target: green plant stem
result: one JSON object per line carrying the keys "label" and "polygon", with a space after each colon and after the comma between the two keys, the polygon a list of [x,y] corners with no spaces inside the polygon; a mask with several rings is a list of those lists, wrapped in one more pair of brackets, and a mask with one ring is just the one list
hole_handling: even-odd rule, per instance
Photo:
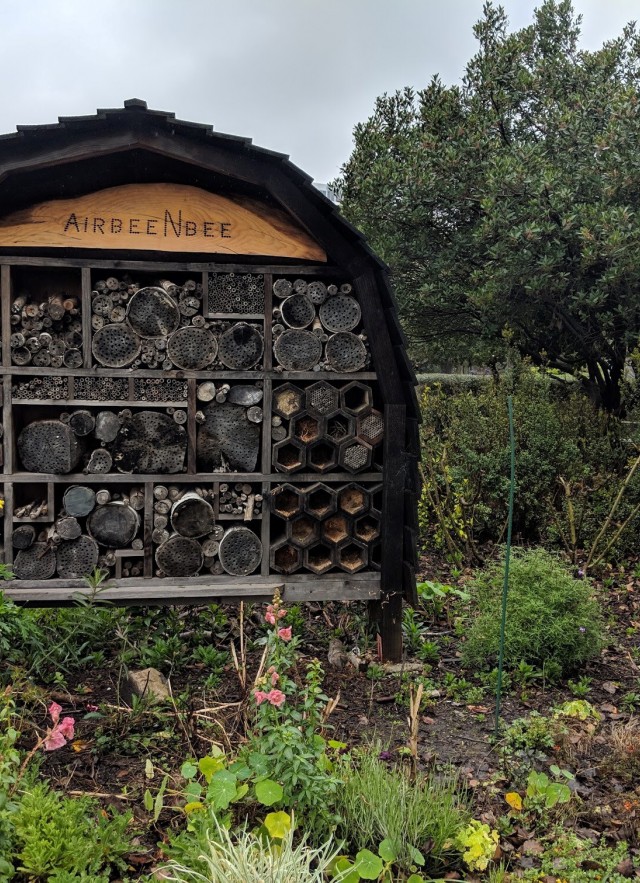
{"label": "green plant stem", "polygon": [[591,565],[594,559],[597,546],[609,527],[622,498],[636,470],[640,464],[640,454],[632,464],[613,503],[602,527],[594,540],[586,562],[584,568],[585,574]]}
{"label": "green plant stem", "polygon": [[513,517],[515,482],[515,445],[512,395],[507,398],[508,407],[510,450],[510,480],[509,501],[504,581],[503,588],[501,618],[500,639],[496,693],[495,730],[496,736],[498,736],[502,685],[507,603]]}

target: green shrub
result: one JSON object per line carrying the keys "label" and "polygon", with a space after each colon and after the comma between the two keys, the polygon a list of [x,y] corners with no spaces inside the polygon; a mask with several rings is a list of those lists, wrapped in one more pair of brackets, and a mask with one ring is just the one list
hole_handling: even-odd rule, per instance
{"label": "green shrub", "polygon": [[[519,541],[569,548],[589,548],[607,515],[633,457],[638,431],[634,422],[624,423],[595,409],[576,383],[563,384],[514,359],[514,365],[497,378],[471,389],[431,382],[422,386],[422,463],[424,486],[420,520],[425,538],[459,559],[477,554],[478,546],[486,541],[499,542],[504,535],[508,508],[509,474],[509,437],[506,396],[513,395],[516,445],[516,483],[513,536]],[[612,556],[638,547],[640,512],[635,513],[611,551]],[[640,501],[640,469],[627,489],[615,520],[621,524]]]}
{"label": "green shrub", "polygon": [[419,850],[426,858],[428,866],[433,869],[441,867],[456,854],[453,844],[458,833],[469,818],[464,798],[453,778],[429,776],[412,783],[403,770],[386,766],[374,753],[367,752],[360,755],[357,768],[347,768],[343,785],[336,794],[336,807],[341,820],[336,833],[338,837],[344,839],[353,853],[363,849],[375,849],[382,840],[392,840],[398,851],[397,865],[407,872],[414,863],[414,850]]}
{"label": "green shrub", "polygon": [[48,880],[62,874],[65,880],[70,875],[79,878],[93,877],[113,866],[123,869],[127,866],[122,857],[133,850],[126,830],[131,820],[131,815],[114,813],[109,816],[98,811],[95,802],[87,798],[75,799],[67,798],[52,790],[45,784],[40,783],[29,788],[21,798],[19,808],[13,817],[14,833],[15,865],[28,877]]}
{"label": "green shrub", "polygon": [[[541,548],[513,551],[510,572],[505,640],[505,668],[514,669],[522,661],[544,669],[549,664],[558,665],[564,674],[572,672],[599,653],[603,643],[603,620],[590,583],[587,579],[575,579],[557,557]],[[491,669],[498,658],[504,566],[504,558],[486,565],[468,585],[475,611],[463,650],[463,661],[468,667]]]}

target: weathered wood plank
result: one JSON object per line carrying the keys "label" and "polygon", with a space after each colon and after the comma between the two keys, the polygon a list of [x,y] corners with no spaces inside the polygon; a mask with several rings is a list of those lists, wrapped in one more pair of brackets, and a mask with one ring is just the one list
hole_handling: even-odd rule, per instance
{"label": "weathered wood plank", "polygon": [[312,238],[283,212],[264,202],[238,195],[219,195],[188,185],[161,183],[120,185],[69,199],[57,199],[41,203],[4,217],[0,226],[0,247],[115,249],[243,255],[269,255],[319,261],[327,260],[325,252]]}

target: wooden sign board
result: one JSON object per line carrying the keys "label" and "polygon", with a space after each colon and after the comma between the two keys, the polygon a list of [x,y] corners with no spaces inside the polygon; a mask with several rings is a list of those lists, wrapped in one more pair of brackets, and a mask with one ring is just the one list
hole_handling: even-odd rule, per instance
{"label": "wooden sign board", "polygon": [[222,196],[191,186],[158,183],[125,185],[106,189],[72,199],[47,201],[0,219],[0,247],[109,249],[266,256],[326,262],[326,253],[307,233],[282,212],[265,203],[238,196]]}

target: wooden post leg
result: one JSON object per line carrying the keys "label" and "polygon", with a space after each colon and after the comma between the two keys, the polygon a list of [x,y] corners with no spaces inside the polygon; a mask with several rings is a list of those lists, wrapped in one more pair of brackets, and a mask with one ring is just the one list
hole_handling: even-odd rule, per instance
{"label": "wooden post leg", "polygon": [[382,646],[383,661],[398,662],[402,660],[403,647],[402,624],[402,593],[392,593],[387,598],[375,603],[375,612],[371,604],[370,617],[375,615],[379,622]]}

